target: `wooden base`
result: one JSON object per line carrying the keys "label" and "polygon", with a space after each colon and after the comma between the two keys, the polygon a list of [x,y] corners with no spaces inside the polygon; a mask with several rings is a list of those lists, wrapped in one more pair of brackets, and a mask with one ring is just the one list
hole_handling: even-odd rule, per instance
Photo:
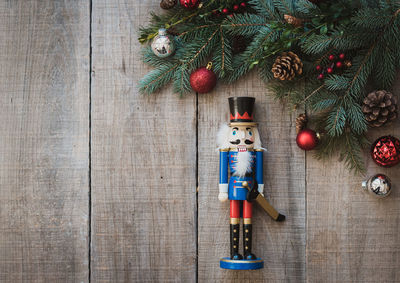
{"label": "wooden base", "polygon": [[232,260],[228,257],[225,257],[220,260],[220,267],[225,269],[238,270],[253,270],[260,269],[264,267],[264,263],[262,259],[258,258],[255,260]]}

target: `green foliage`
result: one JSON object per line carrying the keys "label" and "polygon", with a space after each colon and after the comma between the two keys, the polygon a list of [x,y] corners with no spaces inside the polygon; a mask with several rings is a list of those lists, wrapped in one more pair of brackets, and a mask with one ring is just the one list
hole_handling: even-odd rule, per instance
{"label": "green foliage", "polygon": [[[396,0],[363,0],[353,1],[347,0],[325,1],[315,4],[307,0],[248,0],[246,11],[241,11],[232,16],[220,15],[216,16],[214,11],[220,11],[225,7],[231,8],[236,2],[232,0],[204,0],[202,6],[194,10],[186,10],[179,5],[161,15],[151,14],[150,23],[139,30],[139,42],[144,43],[150,41],[157,33],[159,28],[164,27],[178,34],[175,38],[177,47],[174,55],[163,59],[156,57],[148,46],[143,48],[142,56],[144,62],[155,68],[139,81],[139,91],[149,94],[157,91],[172,81],[174,92],[182,94],[192,91],[189,80],[190,73],[212,61],[213,69],[221,82],[232,83],[245,75],[253,69],[257,69],[260,77],[274,93],[276,98],[287,100],[294,110],[303,106],[308,110],[314,123],[323,137],[315,153],[318,158],[329,157],[337,153],[349,168],[361,173],[364,168],[361,148],[367,144],[364,136],[367,131],[367,124],[361,109],[361,104],[366,94],[366,86],[369,82],[377,89],[390,89],[400,67],[400,2]],[[286,51],[292,51],[300,57],[303,63],[303,73],[290,81],[281,81],[274,79],[271,70],[277,56]],[[317,79],[319,72],[315,70],[316,65],[331,66],[328,55],[346,53],[346,60],[351,60],[351,66],[340,70],[335,68],[333,74],[326,75],[322,81]],[[290,15],[302,19],[303,26],[294,26],[286,22],[285,15]],[[244,50],[237,51],[234,43],[241,39],[246,46]]]}

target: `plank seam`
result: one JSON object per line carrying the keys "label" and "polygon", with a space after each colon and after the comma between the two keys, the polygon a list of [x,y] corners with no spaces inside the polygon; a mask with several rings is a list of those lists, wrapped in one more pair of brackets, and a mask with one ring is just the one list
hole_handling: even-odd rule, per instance
{"label": "plank seam", "polygon": [[199,179],[198,181],[199,175],[199,166],[198,162],[199,158],[198,159],[199,151],[198,146],[199,146],[198,142],[199,120],[199,107],[198,94],[196,91],[196,98],[195,105],[196,109],[195,113],[196,117],[196,135],[195,133],[196,141],[196,173],[195,171],[196,179],[196,212],[195,210],[196,226],[195,234],[196,240],[196,260],[195,265],[196,263],[195,274],[195,279],[196,283],[198,282],[198,261],[199,241],[199,236],[198,232],[199,228],[199,221],[198,214],[199,216],[198,210],[199,206],[198,201],[198,193]]}
{"label": "plank seam", "polygon": [[92,172],[91,167],[92,157],[91,152],[92,148],[91,144],[92,140],[92,84],[92,25],[93,19],[92,8],[92,0],[90,0],[89,3],[89,116],[88,114],[89,120],[89,152],[88,156],[89,160],[88,169],[88,282],[91,283],[91,258],[92,228],[91,229],[92,221],[92,197],[91,199],[92,189],[91,174]]}

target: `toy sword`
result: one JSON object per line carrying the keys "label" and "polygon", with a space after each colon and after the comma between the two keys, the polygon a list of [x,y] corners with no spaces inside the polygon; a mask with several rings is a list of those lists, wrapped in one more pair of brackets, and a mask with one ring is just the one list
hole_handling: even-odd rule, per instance
{"label": "toy sword", "polygon": [[280,222],[285,220],[285,215],[281,214],[255,189],[257,187],[255,183],[252,188],[250,188],[248,182],[244,181],[241,185],[249,190],[249,192],[247,196],[247,201],[253,202],[252,201],[254,200],[276,221]]}

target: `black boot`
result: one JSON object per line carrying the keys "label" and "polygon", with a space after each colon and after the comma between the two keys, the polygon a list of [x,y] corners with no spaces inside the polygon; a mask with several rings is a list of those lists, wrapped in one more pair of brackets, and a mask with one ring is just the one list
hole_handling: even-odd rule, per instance
{"label": "black boot", "polygon": [[238,253],[239,245],[239,231],[240,225],[238,224],[230,224],[230,236],[231,254],[231,259],[234,260],[239,260],[243,259],[243,256]]}
{"label": "black boot", "polygon": [[252,245],[252,224],[243,224],[243,239],[244,255],[244,259],[249,260],[255,260],[256,258],[256,256],[255,255],[251,253]]}

